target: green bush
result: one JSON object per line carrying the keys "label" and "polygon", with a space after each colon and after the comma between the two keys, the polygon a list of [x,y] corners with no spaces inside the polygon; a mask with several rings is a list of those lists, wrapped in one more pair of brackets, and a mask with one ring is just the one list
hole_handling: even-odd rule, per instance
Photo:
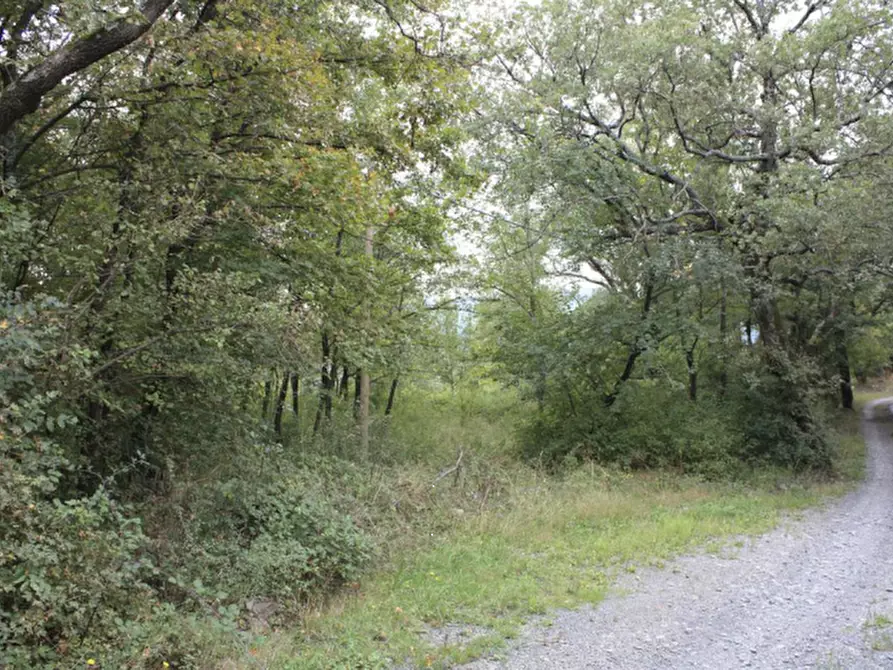
{"label": "green bush", "polygon": [[792,359],[783,352],[746,349],[729,358],[723,387],[708,369],[701,372],[702,387],[695,403],[689,399],[686,388],[663,371],[674,362],[671,356],[656,357],[654,368],[643,370],[644,378],[627,380],[615,400],[608,408],[603,395],[581,387],[567,386],[546,396],[546,403],[520,431],[525,456],[552,465],[587,458],[632,469],[672,468],[713,477],[735,476],[744,468],[767,465],[798,469],[830,470],[833,456],[825,412],[833,386],[824,381],[814,362],[805,357]]}
{"label": "green bush", "polygon": [[74,419],[57,407],[58,392],[42,392],[33,371],[39,363],[63,359],[52,347],[52,336],[59,330],[53,309],[41,313],[34,305],[0,313],[16,320],[11,324],[4,317],[0,343],[0,466],[0,667],[59,667],[61,659],[113,641],[116,626],[127,619],[135,604],[145,602],[152,594],[145,581],[154,571],[144,553],[146,542],[140,523],[127,508],[118,504],[103,486],[94,484],[92,495],[79,494],[68,482],[78,479],[79,474],[53,437],[65,432]]}
{"label": "green bush", "polygon": [[128,509],[117,504],[102,487],[89,497],[59,500],[57,486],[67,463],[51,442],[7,436],[0,443],[0,591],[0,648],[4,649],[2,661],[13,667],[57,667],[57,661],[74,649],[112,639],[116,623],[128,618],[134,602],[145,602],[153,595],[145,580],[154,570],[143,553],[147,543],[138,520],[130,516]]}
{"label": "green bush", "polygon": [[792,361],[779,355],[770,368],[759,359],[748,357],[739,358],[734,376],[742,381],[731,389],[729,407],[743,436],[743,443],[735,456],[752,463],[777,465],[799,469],[830,470],[832,457],[832,444],[828,437],[831,433],[823,412],[823,386],[817,372],[805,361]]}
{"label": "green bush", "polygon": [[174,549],[177,556],[190,556],[189,564],[183,568],[226,592],[229,599],[243,601],[250,597],[267,597],[300,601],[312,594],[355,579],[371,556],[371,544],[350,517],[336,509],[319,491],[308,491],[308,478],[297,471],[289,476],[279,475],[273,482],[265,482],[262,478],[242,477],[214,483],[196,493],[192,505],[192,519],[186,522],[185,543]]}
{"label": "green bush", "polygon": [[740,465],[734,456],[740,449],[743,438],[723,404],[708,400],[693,404],[682,391],[656,381],[628,383],[613,406],[605,409],[599,397],[589,400],[594,406],[586,412],[571,417],[547,411],[535,417],[521,432],[526,456],[542,461],[547,465],[566,462],[568,457],[615,464],[628,469],[645,469],[668,468],[713,476],[733,474]]}

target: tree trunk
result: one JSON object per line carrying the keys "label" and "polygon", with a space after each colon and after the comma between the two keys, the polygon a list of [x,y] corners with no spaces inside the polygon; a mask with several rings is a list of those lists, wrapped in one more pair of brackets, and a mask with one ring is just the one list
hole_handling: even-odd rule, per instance
{"label": "tree trunk", "polygon": [[360,398],[358,416],[361,454],[365,455],[368,454],[369,446],[370,411],[371,379],[368,373],[364,371],[360,375]]}
{"label": "tree trunk", "polygon": [[261,419],[265,419],[269,410],[271,400],[272,390],[272,379],[267,379],[264,384],[264,395],[263,399],[262,408]]}
{"label": "tree trunk", "polygon": [[292,373],[291,378],[292,400],[292,410],[296,423],[297,423],[300,416],[300,406],[299,402],[300,398],[300,378],[297,373]]}
{"label": "tree trunk", "polygon": [[338,392],[339,396],[343,399],[347,399],[349,392],[349,380],[350,382],[349,368],[345,364],[339,385]]}
{"label": "tree trunk", "polygon": [[[360,392],[358,414],[361,453],[364,455],[368,454],[369,448],[370,399],[371,391],[371,379],[367,368],[363,368],[360,372]],[[373,241],[374,229],[370,226],[366,229],[365,244],[365,254],[371,262],[374,256],[373,251]],[[367,320],[371,321],[371,305],[367,305]]]}
{"label": "tree trunk", "polygon": [[355,376],[355,389],[353,403],[353,410],[354,418],[358,420],[359,414],[361,391],[361,377],[362,371],[358,369]]}
{"label": "tree trunk", "polygon": [[[640,337],[637,336],[636,340],[630,345],[629,352],[624,370],[619,378],[615,383],[610,393],[606,394],[603,399],[603,403],[605,407],[611,407],[615,402],[622,387],[631,377],[637,360],[645,350],[640,341]],[[653,285],[649,277],[645,287],[645,293],[641,318],[643,323],[646,322],[651,309],[653,298]]]}
{"label": "tree trunk", "polygon": [[727,349],[728,343],[727,330],[728,332],[727,317],[727,290],[725,282],[723,280],[721,288],[720,319],[719,329],[720,331],[720,363],[721,367],[719,379],[719,394],[720,398],[725,397],[728,383],[728,354]]}
{"label": "tree trunk", "polygon": [[329,419],[331,418],[331,391],[332,383],[331,364],[330,360],[331,350],[329,337],[327,332],[323,332],[321,341],[322,345],[322,361],[320,369],[320,387],[319,400],[313,430],[314,434],[318,433],[324,416]]}
{"label": "tree trunk", "polygon": [[852,410],[854,405],[854,395],[848,353],[845,343],[841,342],[838,346],[837,351],[838,373],[840,380],[839,384],[841,400],[841,405],[843,409]]}
{"label": "tree trunk", "polygon": [[282,421],[287,393],[288,389],[290,376],[286,370],[283,374],[281,383],[277,397],[274,419],[274,432],[277,438],[281,438],[282,430]]}
{"label": "tree trunk", "polygon": [[395,400],[395,397],[399,381],[399,377],[395,377],[391,384],[386,407],[385,412],[385,416],[389,416],[392,412]]}
{"label": "tree trunk", "polygon": [[692,346],[685,351],[685,355],[688,374],[688,397],[691,402],[697,402],[697,379],[698,375],[696,367],[694,354],[697,343],[697,337],[692,345]]}

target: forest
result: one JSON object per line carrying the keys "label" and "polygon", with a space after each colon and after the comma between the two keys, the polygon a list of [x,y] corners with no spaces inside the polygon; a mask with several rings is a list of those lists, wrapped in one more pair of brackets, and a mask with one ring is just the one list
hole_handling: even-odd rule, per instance
{"label": "forest", "polygon": [[[392,667],[382,633],[337,663],[251,661],[262,642],[288,631],[291,656],[318,637],[307,621],[378,574],[442,541],[473,517],[508,518],[516,501],[590,475],[593,486],[713,486],[736,495],[758,480],[835,483],[846,469],[835,424],[854,407],[854,392],[893,370],[893,51],[893,7],[880,0],[551,0],[499,4],[462,0],[9,0],[0,11],[0,668],[86,668]],[[416,642],[421,667],[438,663]]]}

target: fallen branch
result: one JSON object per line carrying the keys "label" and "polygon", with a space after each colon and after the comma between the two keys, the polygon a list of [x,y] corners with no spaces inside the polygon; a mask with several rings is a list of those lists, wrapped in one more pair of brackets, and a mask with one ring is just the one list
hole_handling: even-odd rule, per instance
{"label": "fallen branch", "polygon": [[441,471],[437,476],[432,483],[433,488],[439,481],[453,473],[456,473],[456,482],[458,482],[458,478],[460,473],[461,465],[464,454],[464,450],[460,445],[458,452],[458,456],[455,464]]}

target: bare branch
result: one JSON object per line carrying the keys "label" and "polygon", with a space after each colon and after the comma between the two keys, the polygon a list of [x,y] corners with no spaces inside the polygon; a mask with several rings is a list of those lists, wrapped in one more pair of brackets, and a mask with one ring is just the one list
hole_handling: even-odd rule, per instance
{"label": "bare branch", "polygon": [[790,34],[795,34],[802,28],[813,14],[827,4],[826,0],[817,0],[816,2],[812,2],[807,8],[802,16],[794,26],[787,31]]}

